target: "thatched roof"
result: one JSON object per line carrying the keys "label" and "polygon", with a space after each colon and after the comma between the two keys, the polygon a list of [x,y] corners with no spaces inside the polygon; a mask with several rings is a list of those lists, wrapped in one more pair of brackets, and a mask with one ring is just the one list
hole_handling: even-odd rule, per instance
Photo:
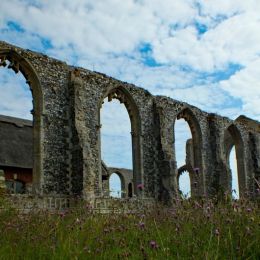
{"label": "thatched roof", "polygon": [[24,168],[33,168],[33,134],[32,121],[23,119],[6,116],[0,115],[0,166],[6,166]]}

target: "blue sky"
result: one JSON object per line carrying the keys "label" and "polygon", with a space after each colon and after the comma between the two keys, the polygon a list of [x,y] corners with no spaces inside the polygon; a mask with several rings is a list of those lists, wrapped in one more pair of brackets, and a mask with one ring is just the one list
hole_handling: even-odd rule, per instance
{"label": "blue sky", "polygon": [[[260,0],[163,0],[105,0],[62,0],[58,1],[46,0],[0,0],[0,39],[32,50],[39,51],[72,64],[98,71],[145,88],[155,95],[164,95],[188,102],[208,112],[215,112],[235,119],[240,113],[260,121]],[[31,100],[26,87],[17,87],[24,84],[22,78],[12,76],[11,72],[0,70],[0,93],[4,98],[0,105],[0,113],[30,118]],[[115,163],[117,154],[124,155],[123,164],[128,168],[131,157],[128,152],[114,151],[115,156],[107,156],[109,163]],[[125,124],[120,124],[121,143],[129,145],[128,131]],[[117,116],[120,123],[126,117],[123,112]],[[111,132],[103,130],[107,140]]]}

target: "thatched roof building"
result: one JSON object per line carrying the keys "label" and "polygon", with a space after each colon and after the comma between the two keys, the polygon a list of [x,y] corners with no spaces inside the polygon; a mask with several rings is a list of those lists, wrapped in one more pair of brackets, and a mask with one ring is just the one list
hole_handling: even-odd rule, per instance
{"label": "thatched roof building", "polygon": [[33,167],[33,134],[32,121],[18,118],[0,115],[0,167],[12,167],[32,169]]}

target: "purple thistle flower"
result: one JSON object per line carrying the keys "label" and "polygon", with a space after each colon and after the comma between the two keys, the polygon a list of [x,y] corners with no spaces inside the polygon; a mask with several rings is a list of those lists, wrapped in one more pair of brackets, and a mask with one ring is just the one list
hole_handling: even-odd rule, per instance
{"label": "purple thistle flower", "polygon": [[198,174],[200,170],[200,168],[199,167],[195,167],[193,168],[194,172]]}
{"label": "purple thistle flower", "polygon": [[142,184],[138,184],[137,187],[137,189],[142,190],[144,189],[144,185]]}
{"label": "purple thistle flower", "polygon": [[150,247],[153,249],[157,249],[159,247],[156,241],[152,240],[150,242]]}
{"label": "purple thistle flower", "polygon": [[251,208],[247,208],[247,212],[249,213],[253,211],[252,210]]}
{"label": "purple thistle flower", "polygon": [[143,222],[139,222],[139,227],[140,229],[144,229],[145,227],[145,223]]}
{"label": "purple thistle flower", "polygon": [[59,214],[60,217],[63,218],[65,217],[66,213],[65,211],[61,211]]}

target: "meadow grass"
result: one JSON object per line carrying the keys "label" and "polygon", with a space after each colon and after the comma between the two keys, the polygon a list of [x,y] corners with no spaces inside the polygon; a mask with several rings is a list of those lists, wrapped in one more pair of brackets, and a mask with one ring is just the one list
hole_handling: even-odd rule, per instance
{"label": "meadow grass", "polygon": [[35,210],[24,214],[8,207],[0,211],[0,259],[260,259],[260,209],[257,203],[242,201],[216,202],[212,200],[179,200],[171,207],[156,206],[152,208],[145,208],[137,213],[120,213],[98,214],[83,205],[76,209],[57,212]]}

